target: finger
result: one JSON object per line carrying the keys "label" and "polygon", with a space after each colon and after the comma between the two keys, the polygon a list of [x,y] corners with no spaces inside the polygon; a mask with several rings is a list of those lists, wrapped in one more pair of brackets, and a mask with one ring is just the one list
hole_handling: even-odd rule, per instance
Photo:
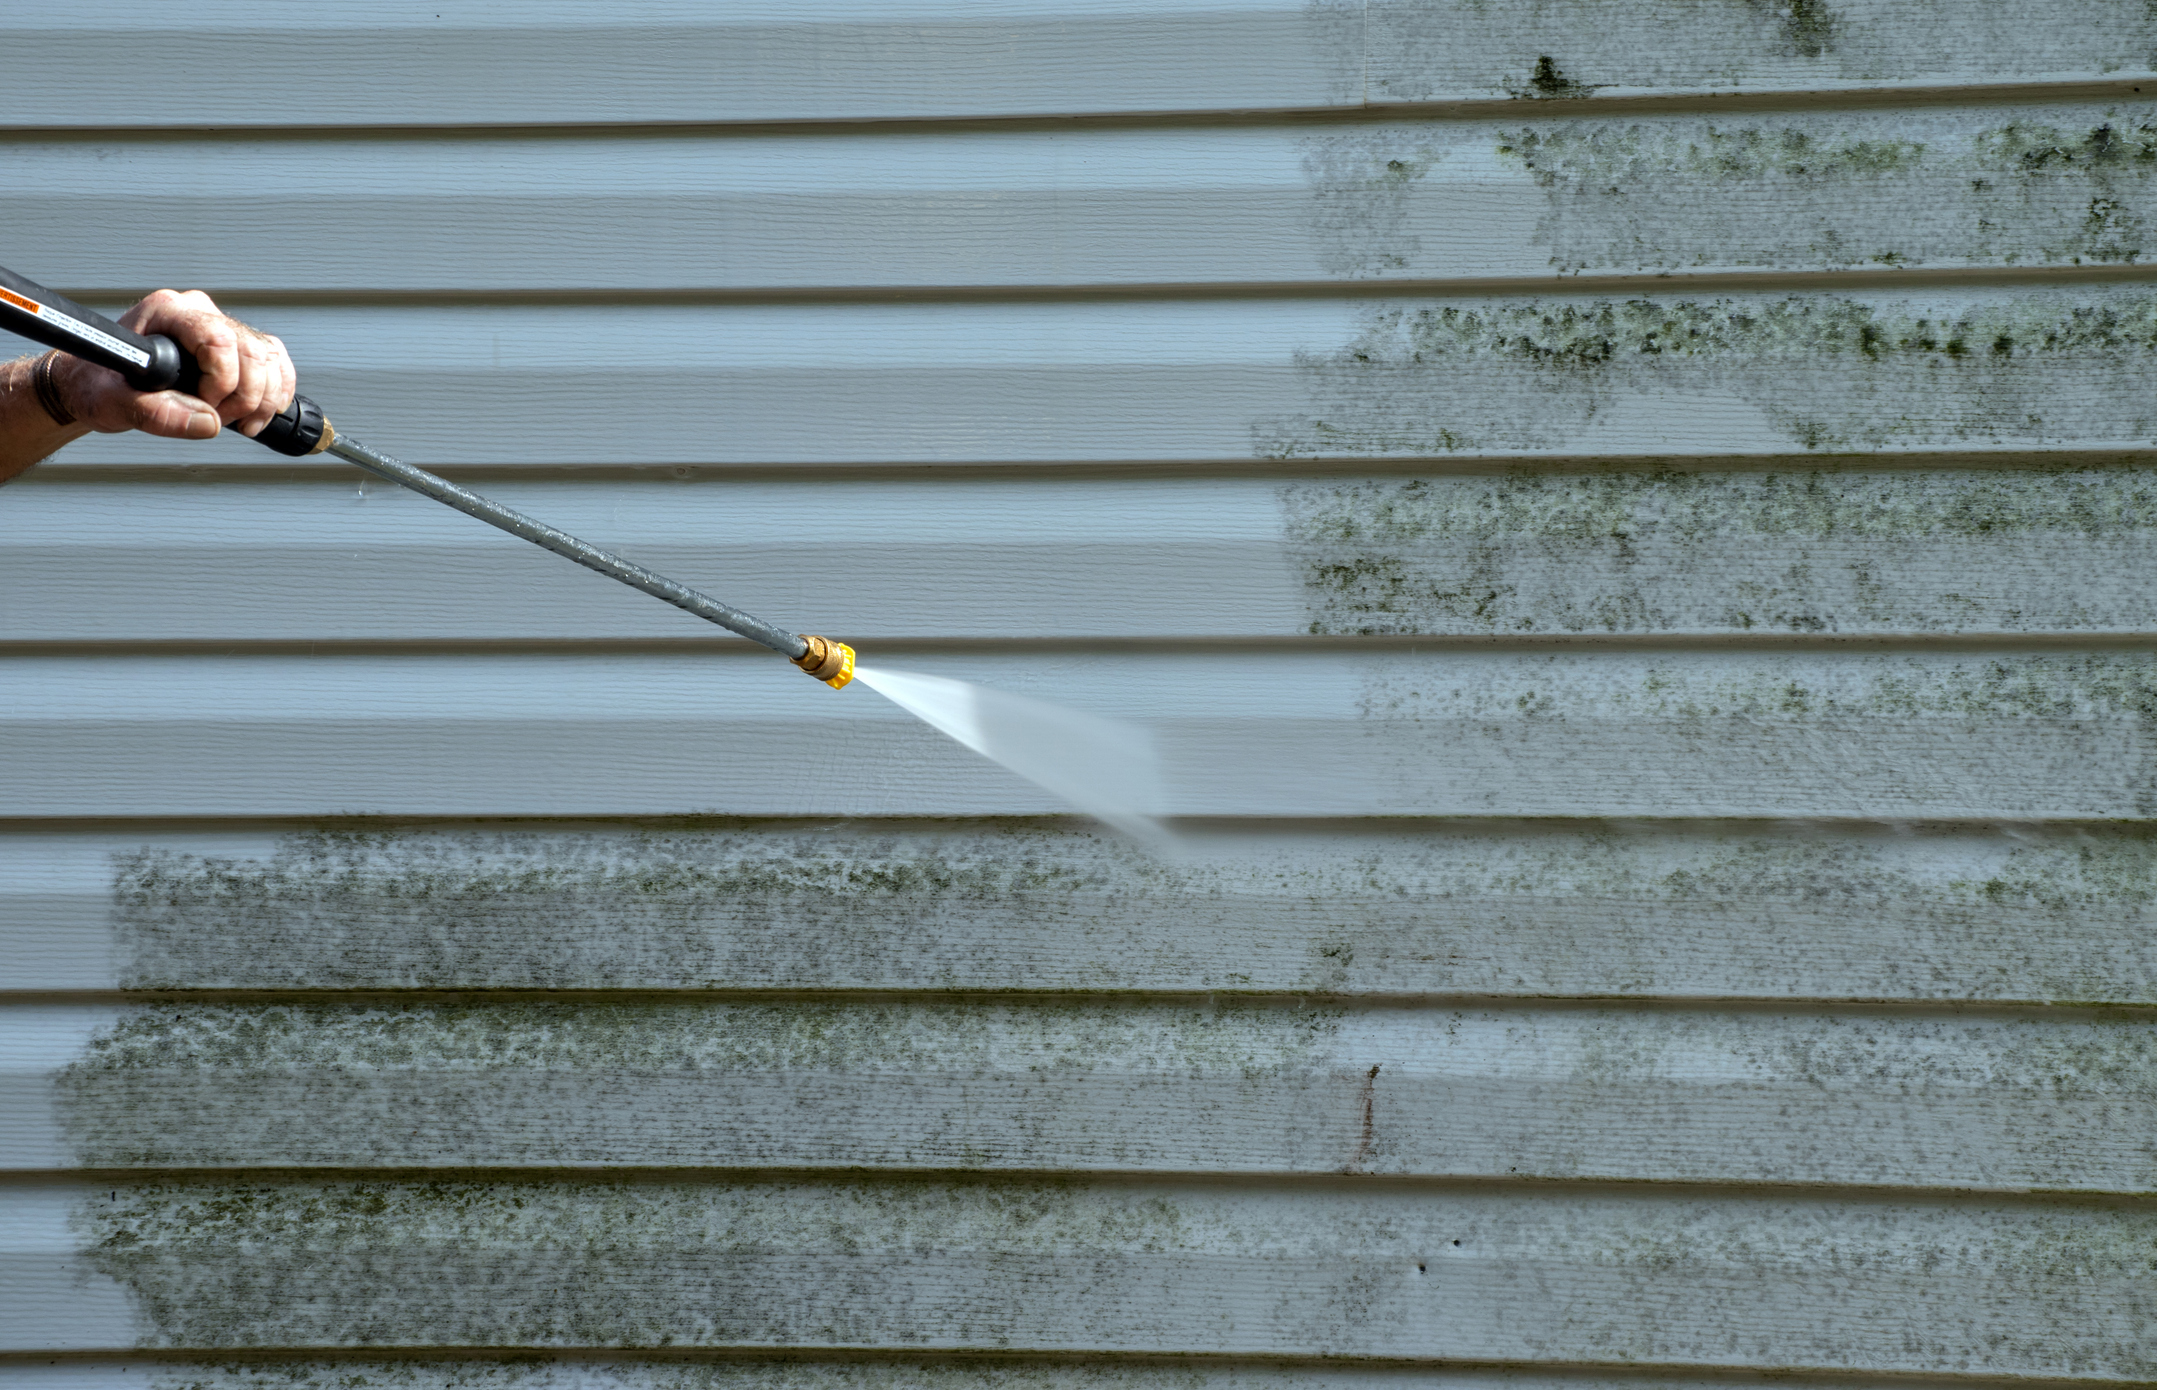
{"label": "finger", "polygon": [[266,339],[273,349],[278,372],[278,385],[273,395],[277,411],[281,413],[292,401],[297,393],[297,382],[296,367],[284,342],[273,335],[266,335]]}
{"label": "finger", "polygon": [[240,382],[239,326],[223,315],[209,295],[199,291],[176,292],[165,288],[146,297],[124,315],[121,322],[141,333],[169,335],[193,356],[203,376],[196,393],[214,408],[220,407]]}
{"label": "finger", "polygon": [[272,420],[286,409],[296,392],[296,371],[281,340],[253,329],[244,330],[260,357],[264,389],[259,408],[240,421],[239,428],[250,437],[254,437]]}
{"label": "finger", "polygon": [[152,323],[169,314],[171,305],[180,298],[179,292],[168,289],[160,289],[152,293],[131,307],[120,316],[119,321],[123,326],[140,333],[162,331],[151,327]]}
{"label": "finger", "polygon": [[222,422],[217,412],[201,399],[175,390],[133,396],[128,409],[130,426],[144,433],[169,438],[210,439],[219,433]]}
{"label": "finger", "polygon": [[268,419],[262,409],[273,381],[273,371],[268,351],[257,336],[241,330],[236,338],[238,375],[234,390],[218,406],[220,417],[229,422],[259,421]]}
{"label": "finger", "polygon": [[193,355],[203,375],[197,393],[205,402],[222,411],[226,401],[242,384],[242,348],[233,323],[214,312],[194,313],[174,323],[168,332]]}

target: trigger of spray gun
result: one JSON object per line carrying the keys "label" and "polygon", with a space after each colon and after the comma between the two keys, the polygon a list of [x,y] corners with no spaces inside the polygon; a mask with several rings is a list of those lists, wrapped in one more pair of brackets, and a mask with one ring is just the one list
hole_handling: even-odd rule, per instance
{"label": "trigger of spray gun", "polygon": [[850,646],[818,636],[800,634],[807,647],[800,657],[794,659],[794,664],[834,689],[843,689],[855,676],[856,654]]}

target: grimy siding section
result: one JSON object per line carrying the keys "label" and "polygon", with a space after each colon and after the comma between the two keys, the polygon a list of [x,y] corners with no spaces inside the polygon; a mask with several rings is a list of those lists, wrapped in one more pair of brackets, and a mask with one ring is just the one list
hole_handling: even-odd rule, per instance
{"label": "grimy siding section", "polygon": [[0,261],[102,305],[193,284],[283,337],[339,426],[786,624],[854,640],[869,658],[1058,700],[1155,729],[1181,845],[1151,857],[857,689],[833,695],[726,635],[393,488],[246,446],[95,438],[0,491],[0,1388],[187,1390],[871,1390],[1025,1384],[1085,1390],[1648,1390],[2157,1381],[2157,18],[2129,0],[1667,0],[894,3],[344,3],[324,22],[253,1],[16,0],[0,97]]}

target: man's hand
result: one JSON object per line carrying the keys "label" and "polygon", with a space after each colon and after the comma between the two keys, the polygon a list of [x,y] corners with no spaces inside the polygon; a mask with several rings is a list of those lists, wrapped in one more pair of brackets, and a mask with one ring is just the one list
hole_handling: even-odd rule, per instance
{"label": "man's hand", "polygon": [[117,373],[65,355],[56,363],[52,375],[63,405],[78,421],[101,433],[137,430],[162,437],[211,439],[228,423],[238,422],[241,433],[253,437],[294,398],[297,374],[282,341],[223,315],[206,293],[165,290],[152,293],[121,316],[118,322],[139,333],[169,335],[192,354],[203,372],[197,396],[170,390],[146,394],[132,391]]}

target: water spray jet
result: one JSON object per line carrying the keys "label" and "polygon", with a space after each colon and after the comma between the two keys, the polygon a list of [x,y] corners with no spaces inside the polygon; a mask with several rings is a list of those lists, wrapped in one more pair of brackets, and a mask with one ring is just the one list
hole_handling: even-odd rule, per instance
{"label": "water spray jet", "polygon": [[[942,677],[881,670],[861,673],[865,684],[938,730],[1142,841],[1162,845],[1168,834],[1154,819],[1160,797],[1150,736],[1143,730]],[[846,643],[782,628],[339,433],[312,400],[298,396],[254,437],[256,442],[290,458],[327,454],[476,518],[769,648],[832,689],[843,689],[857,677],[856,654]],[[137,391],[194,390],[202,380],[198,363],[172,338],[135,332],[0,267],[0,327],[118,373]]]}

